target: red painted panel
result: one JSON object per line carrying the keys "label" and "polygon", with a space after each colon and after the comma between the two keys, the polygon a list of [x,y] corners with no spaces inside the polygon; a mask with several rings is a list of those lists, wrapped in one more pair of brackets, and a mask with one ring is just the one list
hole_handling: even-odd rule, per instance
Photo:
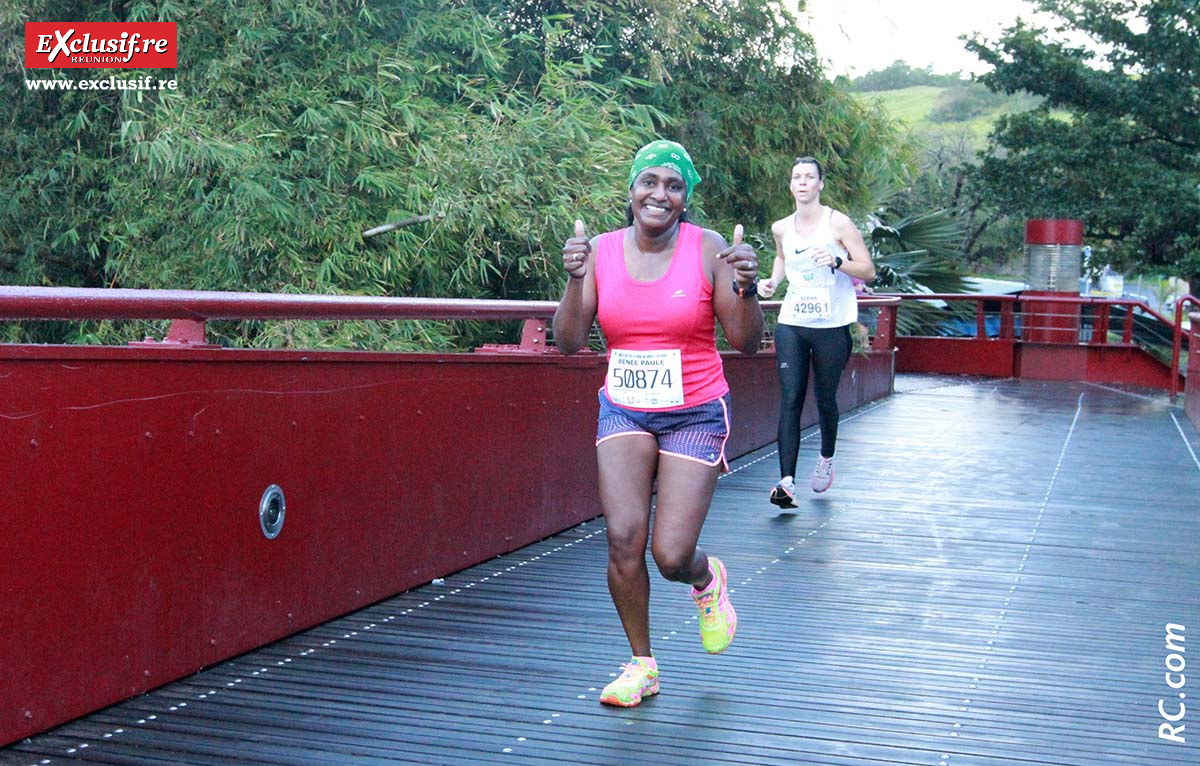
{"label": "red painted panel", "polygon": [[955,338],[899,336],[896,340],[895,364],[897,372],[922,372],[985,376],[1006,378],[1013,376],[1015,344],[1010,340],[999,339],[979,340],[971,338]]}
{"label": "red painted panel", "polygon": [[1087,380],[1091,382],[1118,383],[1143,386],[1167,390],[1170,385],[1170,371],[1164,363],[1153,357],[1141,348],[1133,345],[1123,346],[1114,345],[1102,347],[1095,346],[1089,347],[1087,358]]}
{"label": "red painted panel", "polygon": [[1048,343],[1023,343],[1018,346],[1015,365],[1016,377],[1024,379],[1039,380],[1066,380],[1081,381],[1087,379],[1088,362],[1086,346]]}
{"label": "red painted panel", "polygon": [[[894,390],[894,351],[873,351],[863,354],[856,354],[851,357],[839,387],[839,409],[846,411],[890,395]],[[812,407],[815,424],[815,402]]]}
{"label": "red painted panel", "polygon": [[[600,356],[469,354],[460,355],[0,346],[0,437],[6,459],[0,462],[0,490],[5,522],[0,541],[0,602],[6,606],[0,638],[0,743],[11,742],[369,603],[513,549],[597,515],[594,445],[596,393],[604,375]],[[774,440],[778,391],[772,354],[727,359],[736,417],[730,457]],[[282,533],[269,541],[259,529],[258,504],[268,484],[281,485],[288,501]],[[890,354],[852,361],[854,385],[873,391],[890,390]]]}
{"label": "red painted panel", "polygon": [[1095,346],[1023,343],[1018,348],[1017,376],[1024,379],[1045,380],[1070,380],[1138,385],[1166,390],[1171,379],[1167,366],[1138,347],[1130,345]]}
{"label": "red painted panel", "polygon": [[726,447],[727,457],[731,460],[735,457],[757,449],[775,440],[779,395],[779,387],[773,351],[761,351],[755,355],[731,354],[724,356],[725,373],[731,389],[731,433]]}
{"label": "red painted panel", "polygon": [[1009,342],[994,339],[985,341],[966,338],[897,337],[896,371],[979,375],[995,377],[1014,377],[1039,380],[1085,380],[1093,382],[1122,383],[1167,389],[1171,380],[1167,366],[1138,347],[1130,345],[1093,346],[1049,343]]}
{"label": "red painted panel", "polygon": [[1029,219],[1026,221],[1025,238],[1026,244],[1036,244],[1083,245],[1083,225],[1080,219]]}
{"label": "red painted panel", "polygon": [[[6,521],[0,541],[0,598],[12,611],[0,636],[0,740],[7,741],[144,690],[245,650],[532,541],[597,514],[593,444],[596,388],[602,377],[602,360],[504,357],[213,352],[149,352],[139,349],[4,349],[0,350],[0,382],[6,459],[0,472]],[[284,529],[275,541],[262,536],[257,513],[261,494],[272,483],[282,486],[288,500]]]}

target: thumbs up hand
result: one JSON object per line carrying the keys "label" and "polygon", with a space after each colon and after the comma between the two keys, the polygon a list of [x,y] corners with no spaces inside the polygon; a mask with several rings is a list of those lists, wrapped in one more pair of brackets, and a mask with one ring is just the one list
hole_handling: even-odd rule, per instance
{"label": "thumbs up hand", "polygon": [[563,246],[563,263],[564,267],[571,279],[583,279],[587,272],[587,265],[592,249],[582,219],[575,219],[574,237],[569,238]]}
{"label": "thumbs up hand", "polygon": [[758,273],[758,262],[757,255],[753,247],[743,241],[744,235],[743,225],[739,224],[734,228],[732,243],[720,253],[719,257],[729,263],[734,272],[734,281],[745,288],[755,283]]}

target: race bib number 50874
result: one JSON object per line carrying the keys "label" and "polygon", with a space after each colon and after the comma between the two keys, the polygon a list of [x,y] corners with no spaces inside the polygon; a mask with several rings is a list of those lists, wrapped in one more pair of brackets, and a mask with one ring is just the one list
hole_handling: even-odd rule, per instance
{"label": "race bib number 50874", "polygon": [[649,409],[676,407],[684,403],[682,379],[681,354],[679,349],[640,351],[624,349],[610,349],[606,388],[609,399],[614,403],[622,406]]}

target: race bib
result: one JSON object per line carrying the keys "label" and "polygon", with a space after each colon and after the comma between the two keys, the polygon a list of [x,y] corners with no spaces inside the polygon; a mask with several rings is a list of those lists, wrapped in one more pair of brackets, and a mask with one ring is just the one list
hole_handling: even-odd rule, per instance
{"label": "race bib", "polygon": [[780,321],[787,323],[793,323],[804,320],[829,319],[832,315],[831,293],[829,288],[806,288],[794,287],[788,291],[781,310]]}
{"label": "race bib", "polygon": [[681,356],[680,349],[639,351],[624,349],[610,349],[606,386],[607,395],[612,402],[621,406],[644,409],[658,409],[681,406],[684,402]]}

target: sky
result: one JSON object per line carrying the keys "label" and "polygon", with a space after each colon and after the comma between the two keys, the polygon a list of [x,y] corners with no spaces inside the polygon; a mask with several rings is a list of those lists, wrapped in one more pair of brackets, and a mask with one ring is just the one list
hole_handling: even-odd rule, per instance
{"label": "sky", "polygon": [[980,31],[986,39],[994,40],[1020,16],[1028,20],[1034,18],[1034,7],[1026,0],[807,0],[806,12],[798,15],[800,23],[815,39],[818,53],[831,77],[843,74],[853,78],[888,66],[898,59],[915,68],[931,67],[936,74],[949,74],[960,71],[965,75],[982,71],[986,68],[974,55],[965,50],[959,36]]}

